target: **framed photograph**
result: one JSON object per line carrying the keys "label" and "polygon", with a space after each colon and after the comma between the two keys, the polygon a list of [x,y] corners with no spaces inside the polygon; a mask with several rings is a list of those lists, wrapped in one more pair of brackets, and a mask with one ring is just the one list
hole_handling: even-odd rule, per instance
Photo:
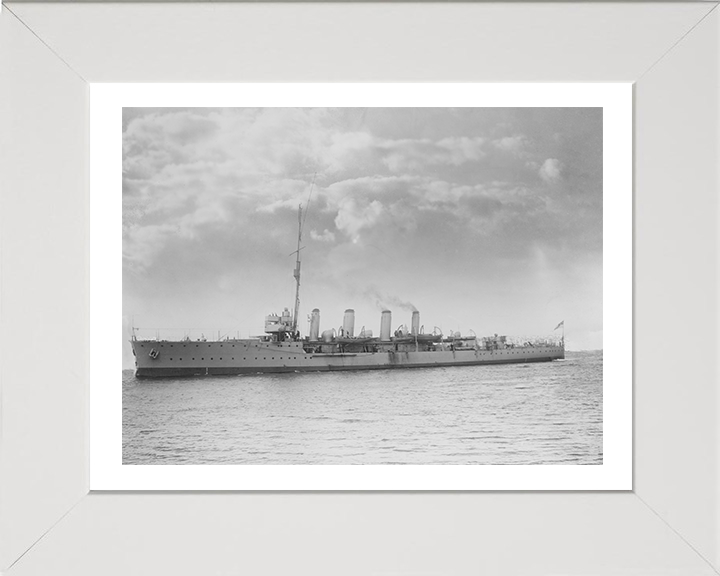
{"label": "framed photograph", "polygon": [[[102,85],[91,87],[91,398],[91,489],[422,490],[631,489],[631,173],[631,85],[385,84]],[[106,368],[123,360],[122,387],[109,385]],[[123,332],[123,355],[103,344]],[[566,345],[566,325],[578,327]],[[275,299],[287,305],[273,314]]]}
{"label": "framed photograph", "polygon": [[[9,574],[141,572],[416,574],[509,573],[714,574],[720,565],[717,474],[716,329],[707,316],[716,304],[718,151],[718,18],[715,2],[647,4],[178,4],[8,4],[0,15],[2,102],[2,478],[0,567]],[[350,33],[365,24],[377,40],[369,44]],[[370,552],[350,562],[358,541]]]}

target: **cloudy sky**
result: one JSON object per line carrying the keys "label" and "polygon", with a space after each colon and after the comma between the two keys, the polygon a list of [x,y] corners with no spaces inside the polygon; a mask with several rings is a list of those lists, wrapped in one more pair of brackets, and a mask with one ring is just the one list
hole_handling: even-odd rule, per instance
{"label": "cloudy sky", "polygon": [[[154,337],[157,328],[163,337],[228,334],[245,337],[262,333],[264,315],[294,306],[293,252],[297,246],[297,205],[307,206],[314,176],[315,183],[304,225],[300,325],[307,332],[307,315],[315,306],[321,310],[321,329],[340,326],[345,308],[356,309],[356,326],[379,331],[380,308],[392,309],[394,326],[409,322],[411,305],[418,308],[427,332],[435,327],[481,334],[547,335],[564,319],[568,349],[602,349],[602,110],[586,108],[383,108],[123,109],[123,311],[126,330],[131,317],[141,336]],[[133,365],[126,345],[123,365]]]}

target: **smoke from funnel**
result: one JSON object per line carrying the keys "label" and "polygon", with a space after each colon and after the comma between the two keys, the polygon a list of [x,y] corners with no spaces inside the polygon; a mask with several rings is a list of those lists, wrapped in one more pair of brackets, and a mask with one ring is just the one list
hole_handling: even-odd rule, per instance
{"label": "smoke from funnel", "polygon": [[402,300],[396,296],[383,294],[374,287],[369,287],[363,292],[363,296],[369,299],[375,300],[375,304],[378,309],[382,311],[394,307],[413,312],[418,310],[411,302]]}

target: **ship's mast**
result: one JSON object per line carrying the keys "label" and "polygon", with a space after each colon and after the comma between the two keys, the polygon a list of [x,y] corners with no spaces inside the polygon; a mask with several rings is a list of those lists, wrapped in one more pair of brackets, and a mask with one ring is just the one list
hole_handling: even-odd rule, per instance
{"label": "ship's mast", "polygon": [[296,255],[296,264],[293,275],[296,281],[296,292],[294,312],[292,322],[292,331],[293,333],[297,332],[297,326],[299,311],[300,300],[299,298],[301,261],[300,257],[302,234],[305,220],[307,216],[317,174],[315,172],[311,185],[304,217],[303,218],[302,204],[299,205],[298,210],[298,239]]}
{"label": "ship's mast", "polygon": [[298,212],[298,239],[296,255],[296,264],[293,275],[296,281],[296,289],[295,304],[292,325],[292,331],[293,333],[297,331],[297,325],[300,301],[299,297],[300,283],[300,273],[301,263],[300,256],[302,233],[302,205],[299,205]]}

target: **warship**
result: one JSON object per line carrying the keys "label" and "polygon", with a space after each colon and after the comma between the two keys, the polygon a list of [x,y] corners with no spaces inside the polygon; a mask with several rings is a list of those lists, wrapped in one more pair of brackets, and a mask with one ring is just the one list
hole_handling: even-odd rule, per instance
{"label": "warship", "polygon": [[563,328],[562,337],[515,341],[496,334],[484,337],[470,336],[455,332],[446,335],[436,328],[428,334],[421,325],[419,310],[412,311],[409,327],[403,324],[392,330],[392,312],[386,309],[381,311],[379,336],[364,328],[355,333],[355,310],[345,310],[341,327],[320,331],[320,310],[315,308],[309,316],[309,332],[303,337],[298,330],[298,317],[300,306],[300,255],[303,227],[303,211],[301,205],[298,210],[298,240],[294,276],[296,285],[294,311],[284,308],[283,313],[266,315],[264,335],[244,339],[227,337],[213,341],[202,338],[192,341],[188,336],[180,340],[138,339],[133,327],[130,342],[135,361],[135,375],[139,378],[236,375],[241,374],[380,369],[397,369],[539,362],[547,362],[564,358],[564,321],[557,325]]}

